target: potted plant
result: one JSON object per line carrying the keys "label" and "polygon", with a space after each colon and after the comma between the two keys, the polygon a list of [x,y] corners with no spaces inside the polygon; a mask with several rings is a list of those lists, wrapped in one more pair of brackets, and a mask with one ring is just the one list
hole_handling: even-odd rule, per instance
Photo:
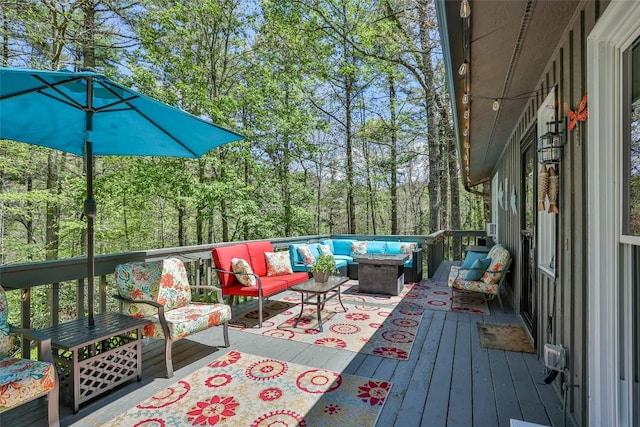
{"label": "potted plant", "polygon": [[318,257],[310,269],[316,282],[320,283],[324,283],[328,281],[330,274],[336,272],[336,264],[333,255],[323,254],[318,256]]}

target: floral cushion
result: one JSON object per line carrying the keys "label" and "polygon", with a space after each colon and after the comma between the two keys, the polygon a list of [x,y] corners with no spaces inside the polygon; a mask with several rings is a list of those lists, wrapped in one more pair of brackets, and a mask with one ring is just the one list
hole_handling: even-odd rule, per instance
{"label": "floral cushion", "polygon": [[408,261],[412,261],[413,257],[413,253],[416,249],[419,243],[415,242],[402,242],[400,248],[401,253],[407,254],[410,256],[409,257]]}
{"label": "floral cushion", "polygon": [[466,271],[459,266],[452,266],[448,278],[448,286],[457,289],[478,292],[489,294],[497,295],[499,291],[499,287],[498,284],[487,284],[480,280],[469,280],[465,279]]}
{"label": "floral cushion", "polygon": [[[149,300],[161,304],[168,310],[187,305],[191,302],[191,293],[185,266],[177,257],[163,260],[152,262],[135,262],[118,265],[115,272],[118,289],[121,296],[134,300]],[[125,304],[125,308],[128,314],[138,317],[146,317],[154,315],[157,311],[153,306],[146,304]]]}
{"label": "floral cushion", "polygon": [[326,255],[333,255],[329,246],[330,245],[323,244],[319,244],[318,247],[321,254]]}
{"label": "floral cushion", "polygon": [[16,407],[33,399],[44,395],[55,387],[55,376],[54,365],[47,362],[16,358],[7,358],[0,358],[0,413],[10,408]]}
{"label": "floral cushion", "polygon": [[4,289],[0,285],[0,356],[8,356],[11,350],[12,346],[12,342],[8,324],[8,305]]}
{"label": "floral cushion", "polygon": [[354,257],[358,255],[366,254],[367,252],[367,242],[365,241],[355,241],[351,243],[351,256]]}
{"label": "floral cushion", "polygon": [[315,262],[315,258],[312,253],[310,248],[306,245],[301,245],[299,246],[298,246],[297,250],[301,258],[306,265],[311,265]]}
{"label": "floral cushion", "polygon": [[245,286],[257,286],[257,278],[253,275],[253,271],[249,263],[245,260],[241,258],[232,258],[231,262],[231,266],[234,273],[236,277],[241,284]]}
{"label": "floral cushion", "polygon": [[266,259],[267,269],[267,276],[273,276],[289,274],[293,273],[292,269],[289,252],[287,249],[286,251],[270,252],[265,252],[264,254]]}
{"label": "floral cushion", "polygon": [[[186,306],[180,307],[169,311],[165,311],[165,316],[168,326],[171,340],[175,341],[211,327],[216,326],[225,322],[231,320],[231,309],[229,305],[223,304],[192,303]],[[148,318],[152,323],[146,325],[143,332],[144,336],[154,338],[165,338],[157,314]]]}
{"label": "floral cushion", "polygon": [[486,257],[492,260],[481,280],[487,284],[498,284],[505,272],[505,270],[511,258],[510,253],[502,246],[497,244],[492,247]]}

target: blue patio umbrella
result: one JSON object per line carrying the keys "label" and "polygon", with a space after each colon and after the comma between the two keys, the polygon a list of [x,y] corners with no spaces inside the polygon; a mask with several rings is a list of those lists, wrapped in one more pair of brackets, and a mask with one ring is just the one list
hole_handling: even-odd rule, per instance
{"label": "blue patio umbrella", "polygon": [[96,213],[96,205],[93,196],[93,155],[159,156],[197,158],[217,146],[242,139],[240,135],[139,93],[115,82],[101,74],[93,72],[49,71],[0,67],[0,138],[51,148],[86,157],[86,171],[87,191],[83,214],[87,217],[87,265],[89,301],[88,305],[89,325],[93,326],[94,250],[94,217]]}

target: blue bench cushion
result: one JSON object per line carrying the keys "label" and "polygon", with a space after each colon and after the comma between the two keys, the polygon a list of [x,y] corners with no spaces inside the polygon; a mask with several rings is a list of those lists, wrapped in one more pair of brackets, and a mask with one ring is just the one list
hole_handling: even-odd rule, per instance
{"label": "blue bench cushion", "polygon": [[376,254],[383,254],[388,253],[387,250],[387,242],[381,241],[367,241],[366,244],[366,251],[367,253]]}

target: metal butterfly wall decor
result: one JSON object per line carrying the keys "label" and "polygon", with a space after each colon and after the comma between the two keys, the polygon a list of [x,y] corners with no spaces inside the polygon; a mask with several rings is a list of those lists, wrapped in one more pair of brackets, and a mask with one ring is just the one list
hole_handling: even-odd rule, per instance
{"label": "metal butterfly wall decor", "polygon": [[589,94],[585,93],[580,103],[578,108],[575,112],[571,110],[568,110],[567,115],[569,119],[569,130],[572,131],[574,130],[576,126],[578,121],[584,122],[588,118],[587,99]]}

